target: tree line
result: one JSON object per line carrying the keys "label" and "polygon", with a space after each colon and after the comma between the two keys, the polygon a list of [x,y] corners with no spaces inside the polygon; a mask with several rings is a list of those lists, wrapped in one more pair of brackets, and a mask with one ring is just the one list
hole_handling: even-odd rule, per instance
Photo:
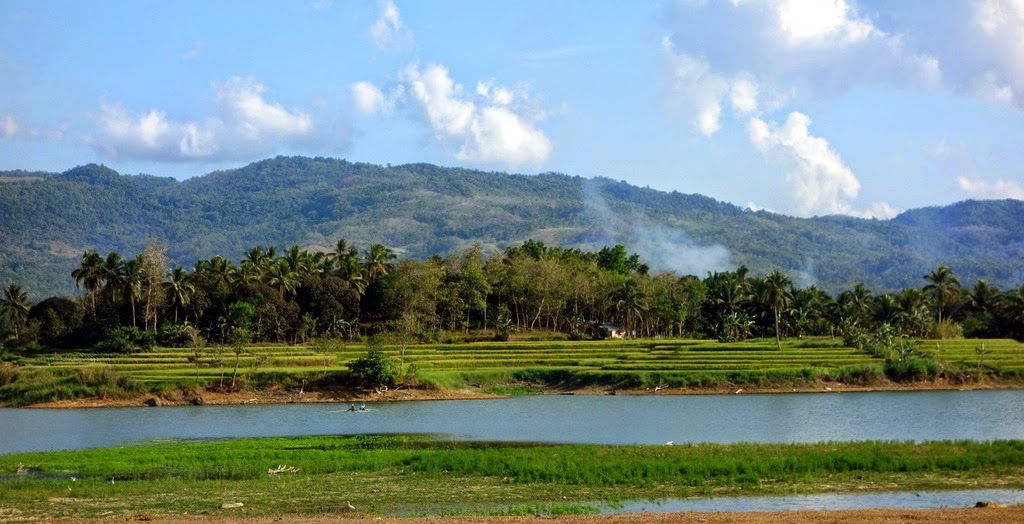
{"label": "tree line", "polygon": [[0,302],[0,337],[10,347],[97,347],[127,351],[137,346],[256,342],[303,343],[318,337],[357,338],[387,332],[425,341],[472,337],[506,339],[514,332],[543,331],[559,333],[571,339],[601,338],[612,328],[633,337],[697,337],[733,341],[754,337],[841,336],[852,343],[882,325],[913,337],[1024,337],[1024,286],[1003,292],[982,279],[965,288],[950,269],[942,265],[922,278],[922,286],[878,295],[859,284],[834,296],[815,286],[799,287],[780,270],[758,277],[744,268],[698,276],[653,271],[621,244],[594,251],[548,246],[534,240],[488,255],[478,247],[422,260],[398,259],[391,249],[376,243],[362,251],[340,239],[330,252],[255,246],[237,263],[219,256],[197,261],[193,268],[169,267],[164,247],[154,240],[135,258],[86,251],[71,276],[83,294],[76,297],[50,297],[33,304],[18,284],[8,284]]}

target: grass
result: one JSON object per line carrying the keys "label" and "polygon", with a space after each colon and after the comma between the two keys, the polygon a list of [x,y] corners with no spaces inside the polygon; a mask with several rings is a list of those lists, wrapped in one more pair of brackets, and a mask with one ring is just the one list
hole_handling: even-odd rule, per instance
{"label": "grass", "polygon": [[[824,491],[901,490],[1000,487],[1024,487],[1024,441],[903,443],[875,442],[799,444],[708,444],[677,446],[606,446],[440,441],[423,435],[270,438],[201,442],[164,442],[118,448],[0,455],[0,505],[27,518],[75,518],[143,512],[166,514],[216,514],[222,502],[243,501],[249,515],[338,512],[347,501],[361,511],[382,514],[540,514],[590,512],[594,502],[706,495],[807,493]],[[298,471],[269,475],[267,470],[284,464]],[[13,474],[19,464],[36,470],[28,475]]]}
{"label": "grass", "polygon": [[[867,386],[884,381],[883,360],[856,349],[842,347],[840,340],[826,338],[784,341],[780,351],[772,340],[764,339],[735,343],[679,339],[592,341],[553,341],[469,342],[381,347],[387,356],[407,369],[414,367],[419,382],[450,389],[474,388],[499,393],[526,394],[552,388],[576,389],[590,386],[635,389],[662,387],[716,388],[733,387],[784,388],[815,384],[823,379]],[[16,371],[0,368],[0,402],[15,404],[87,396],[119,396],[134,392],[217,385],[234,370],[235,354],[227,348],[204,348],[197,362],[188,349],[158,348],[148,352],[127,355],[90,352],[39,353],[14,358],[22,366]],[[256,345],[248,347],[238,360],[239,374],[250,387],[280,386],[297,388],[300,383],[345,374],[347,363],[365,354],[367,347],[361,344],[327,344],[306,346]],[[1015,383],[1024,382],[1024,344],[1010,340],[944,340],[921,342],[921,348],[935,355],[946,371],[967,381],[983,377]],[[90,373],[108,377],[107,386],[78,387],[72,384],[74,373]],[[983,345],[987,348],[980,361],[975,348]],[[16,381],[11,374],[28,373]]]}

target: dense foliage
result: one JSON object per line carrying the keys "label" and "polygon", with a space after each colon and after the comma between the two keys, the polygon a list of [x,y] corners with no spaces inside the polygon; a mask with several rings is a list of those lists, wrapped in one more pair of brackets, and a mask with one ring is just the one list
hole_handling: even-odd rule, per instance
{"label": "dense foliage", "polygon": [[85,294],[77,298],[51,297],[33,305],[18,284],[9,284],[0,303],[1,333],[11,347],[82,347],[95,345],[108,352],[133,352],[161,345],[195,346],[204,340],[240,348],[250,342],[302,343],[321,337],[347,340],[386,333],[403,342],[440,340],[446,332],[504,340],[515,331],[556,331],[576,340],[606,337],[612,332],[629,337],[696,336],[736,342],[754,336],[779,338],[825,335],[842,337],[845,343],[913,368],[906,373],[918,374],[919,356],[904,347],[907,338],[1024,337],[1024,286],[1005,292],[983,280],[964,288],[950,269],[942,265],[921,278],[923,286],[875,296],[861,283],[834,296],[814,286],[801,288],[778,269],[763,277],[751,276],[746,268],[709,274],[706,278],[654,271],[620,245],[593,251],[548,246],[533,240],[486,257],[478,247],[424,260],[397,259],[390,248],[375,243],[363,252],[341,239],[330,252],[311,252],[295,246],[280,254],[273,248],[253,247],[238,264],[218,256],[198,261],[193,269],[168,268],[163,247],[153,240],[136,258],[85,252],[71,276]]}
{"label": "dense foliage", "polygon": [[33,297],[73,293],[74,287],[64,276],[78,265],[82,251],[131,253],[140,251],[150,237],[163,239],[170,259],[185,267],[217,255],[234,260],[258,242],[280,247],[295,244],[312,251],[330,251],[334,239],[347,238],[363,246],[379,241],[406,259],[447,254],[477,244],[489,255],[529,239],[590,250],[619,243],[640,254],[655,268],[700,275],[745,266],[760,276],[778,267],[800,285],[816,284],[833,294],[862,282],[875,291],[917,286],[921,275],[942,263],[954,268],[967,282],[984,279],[1005,289],[1024,280],[1020,262],[1024,256],[1024,203],[1017,201],[962,202],[948,207],[911,210],[887,222],[836,216],[802,219],[764,212],[752,212],[702,196],[662,192],[601,178],[587,179],[556,174],[522,176],[416,164],[388,167],[323,158],[280,157],[180,182],[151,176],[124,176],[102,166],[86,165],[58,174],[15,172],[0,173],[0,283],[19,282]]}

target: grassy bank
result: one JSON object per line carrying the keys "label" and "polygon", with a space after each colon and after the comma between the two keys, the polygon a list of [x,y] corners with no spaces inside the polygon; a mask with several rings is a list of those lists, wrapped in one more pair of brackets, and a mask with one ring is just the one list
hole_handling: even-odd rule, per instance
{"label": "grassy bank", "polygon": [[[1024,441],[903,443],[877,442],[776,445],[755,444],[664,446],[607,446],[461,442],[447,442],[419,436],[356,436],[253,439],[204,442],[169,442],[110,449],[0,455],[0,507],[27,518],[108,516],[140,512],[160,514],[217,514],[224,502],[243,502],[248,515],[305,514],[347,511],[349,503],[362,513],[407,514],[587,512],[593,509],[592,502],[704,495],[805,493],[827,491],[905,490],[994,487],[1024,487]],[[20,465],[31,470],[26,475],[14,473]]]}
{"label": "grassy bank", "polygon": [[[458,390],[467,389],[504,394],[592,388],[641,390],[667,387],[714,390],[725,388],[786,389],[829,382],[866,386],[886,383],[884,359],[844,346],[837,339],[786,340],[779,351],[772,339],[727,343],[699,340],[530,341],[378,346],[402,372],[413,375],[422,387]],[[144,353],[116,354],[86,351],[9,356],[18,367],[0,368],[0,402],[16,405],[84,397],[112,397],[185,388],[223,388],[232,382],[253,389],[344,388],[348,363],[366,354],[367,345],[333,343],[298,346],[250,346],[239,352],[221,347],[190,349],[158,348]],[[924,341],[919,347],[933,356],[945,376],[966,384],[983,381],[1015,385],[1024,381],[1024,344],[1010,340]],[[984,344],[984,353],[974,350]]]}

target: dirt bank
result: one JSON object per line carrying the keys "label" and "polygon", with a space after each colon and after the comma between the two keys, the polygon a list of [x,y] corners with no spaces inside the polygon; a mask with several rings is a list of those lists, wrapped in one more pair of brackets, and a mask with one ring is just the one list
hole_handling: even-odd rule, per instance
{"label": "dirt bank", "polygon": [[[159,406],[176,406],[194,404],[199,396],[203,405],[374,402],[425,400],[463,400],[505,398],[501,396],[474,389],[453,391],[449,390],[403,388],[384,391],[322,391],[264,390],[231,392],[213,391],[194,392],[188,391],[175,391],[156,394],[148,393],[125,398],[100,398],[65,400],[34,404],[31,408],[74,408],[137,407],[155,404]],[[628,390],[600,387],[592,387],[569,390],[554,388],[543,390],[538,394],[584,395],[680,395],[820,393],[903,391],[957,391],[999,389],[1019,389],[1022,385],[993,382],[961,384],[944,381],[910,383],[888,383],[866,386],[852,385],[835,382],[822,382],[812,385],[793,387],[740,387],[727,385],[713,388],[655,388],[639,390]]]}
{"label": "dirt bank", "polygon": [[[363,522],[375,524],[547,524],[554,523],[577,524],[655,524],[678,523],[711,524],[766,524],[770,523],[809,524],[920,523],[934,524],[955,523],[1002,524],[1012,522],[1024,522],[1024,505],[1005,508],[934,509],[930,510],[891,510],[759,512],[739,513],[726,512],[712,513],[677,513],[661,514],[645,513],[603,516],[529,517],[454,517],[408,518],[377,517],[352,514],[247,518],[241,509],[225,510],[219,516],[181,516],[169,517],[141,514],[130,516],[95,520],[91,522],[111,522],[142,521],[169,524],[215,524],[241,521],[252,524],[303,523],[321,524],[334,523],[346,524]],[[47,522],[73,522],[65,520],[52,520]]]}

